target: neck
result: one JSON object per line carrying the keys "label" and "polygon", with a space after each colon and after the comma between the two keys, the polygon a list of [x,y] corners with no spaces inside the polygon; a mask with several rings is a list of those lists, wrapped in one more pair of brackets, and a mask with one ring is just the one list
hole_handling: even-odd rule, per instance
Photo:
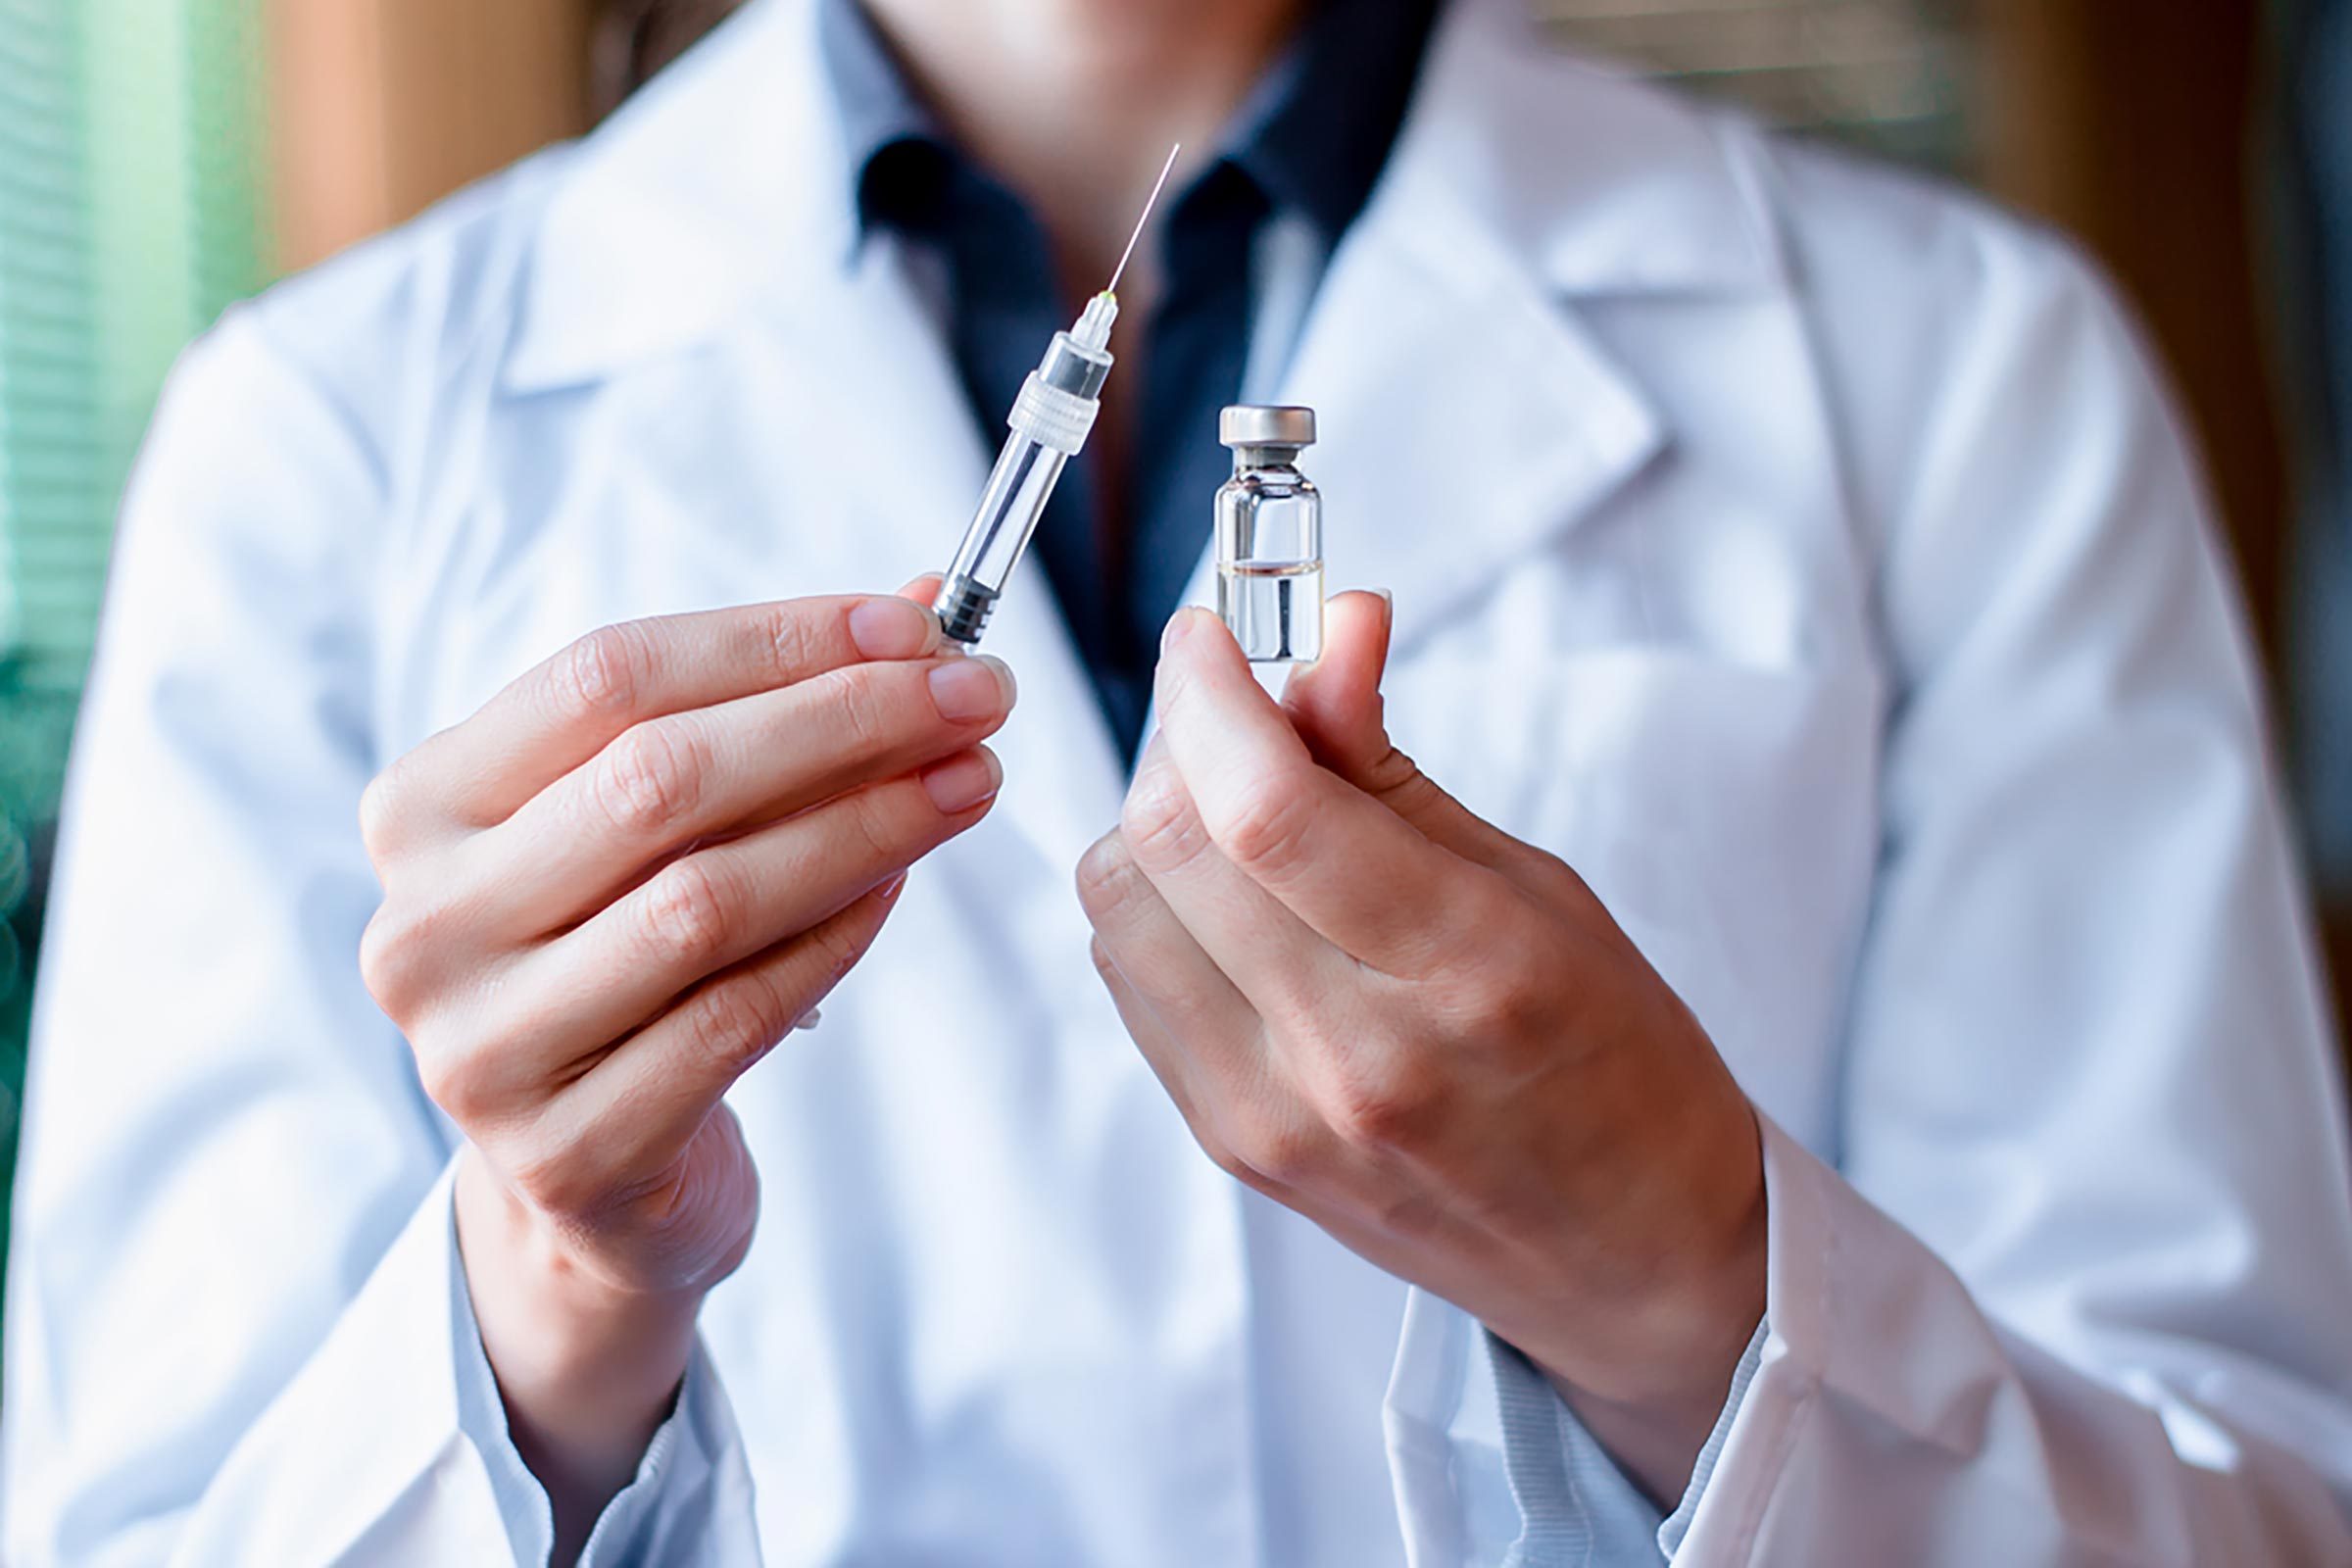
{"label": "neck", "polygon": [[[1088,293],[1106,278],[1171,143],[1187,147],[1172,186],[1208,157],[1212,139],[1285,43],[1305,9],[1306,0],[862,0],[944,122],[967,150],[1012,188],[1045,222],[1069,288]],[[1147,247],[1130,278],[1134,291],[1149,294],[1153,282]]]}

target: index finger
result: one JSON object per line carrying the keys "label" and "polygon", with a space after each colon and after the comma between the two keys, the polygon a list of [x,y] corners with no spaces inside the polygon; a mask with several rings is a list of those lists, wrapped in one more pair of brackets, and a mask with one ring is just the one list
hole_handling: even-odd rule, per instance
{"label": "index finger", "polygon": [[1442,964],[1479,925],[1492,873],[1441,848],[1391,809],[1316,763],[1294,727],[1253,676],[1231,635],[1206,612],[1187,610],[1171,622],[1157,676],[1156,695],[1166,746],[1209,836],[1229,860],[1335,947],[1382,973],[1411,978]]}
{"label": "index finger", "polygon": [[790,685],[858,662],[919,660],[937,651],[941,638],[936,615],[906,599],[886,596],[835,596],[752,605],[613,624],[592,632],[514,680],[467,720],[425,741],[399,767],[407,782],[420,787],[444,814],[473,828],[494,826],[637,723],[665,714],[709,707]]}

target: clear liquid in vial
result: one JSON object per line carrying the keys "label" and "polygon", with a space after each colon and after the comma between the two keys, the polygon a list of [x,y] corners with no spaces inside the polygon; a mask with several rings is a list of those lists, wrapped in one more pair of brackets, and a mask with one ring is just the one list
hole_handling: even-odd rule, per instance
{"label": "clear liquid in vial", "polygon": [[1323,628],[1323,564],[1317,562],[1231,565],[1221,568],[1218,581],[1218,612],[1251,662],[1312,662],[1320,657]]}

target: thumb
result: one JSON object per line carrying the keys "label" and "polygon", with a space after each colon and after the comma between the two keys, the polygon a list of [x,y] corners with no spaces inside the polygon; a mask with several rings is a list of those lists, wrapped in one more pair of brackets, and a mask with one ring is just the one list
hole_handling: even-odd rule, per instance
{"label": "thumb", "polygon": [[1387,662],[1392,616],[1387,594],[1357,591],[1337,595],[1325,606],[1323,646],[1320,661],[1293,671],[1284,693],[1283,706],[1317,762],[1367,792],[1376,793],[1366,781],[1382,769],[1393,753],[1385,727],[1381,683]]}
{"label": "thumb", "polygon": [[1337,595],[1326,605],[1323,653],[1317,663],[1295,671],[1286,687],[1282,706],[1318,764],[1382,803],[1437,845],[1479,864],[1499,869],[1516,847],[1509,837],[1476,816],[1426,776],[1389,738],[1380,684],[1386,668],[1393,621],[1393,602],[1388,594],[1357,591]]}

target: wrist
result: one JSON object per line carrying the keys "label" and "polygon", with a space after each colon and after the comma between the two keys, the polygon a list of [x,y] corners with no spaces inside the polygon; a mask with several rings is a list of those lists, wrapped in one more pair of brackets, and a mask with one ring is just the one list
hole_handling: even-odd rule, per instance
{"label": "wrist", "polygon": [[497,1382],[516,1447],[564,1514],[566,1496],[604,1502],[629,1482],[653,1434],[667,1416],[691,1359],[701,1291],[636,1291],[613,1283],[595,1269],[544,1215],[511,1192],[470,1146],[461,1158],[456,1184],[457,1232],[477,1329]]}
{"label": "wrist", "polygon": [[1528,1352],[1584,1425],[1656,1502],[1670,1511],[1687,1487],[1698,1454],[1722,1414],[1740,1364],[1767,1311],[1770,1250],[1768,1201],[1762,1171],[1761,1134],[1748,1108],[1745,1124],[1753,1140],[1754,1161],[1733,1160],[1714,1201],[1696,1205],[1707,1213],[1677,1250],[1677,1266],[1664,1270],[1648,1290],[1618,1307],[1620,1326],[1642,1349],[1622,1347],[1604,1375],[1584,1381],[1564,1369],[1570,1363]]}

